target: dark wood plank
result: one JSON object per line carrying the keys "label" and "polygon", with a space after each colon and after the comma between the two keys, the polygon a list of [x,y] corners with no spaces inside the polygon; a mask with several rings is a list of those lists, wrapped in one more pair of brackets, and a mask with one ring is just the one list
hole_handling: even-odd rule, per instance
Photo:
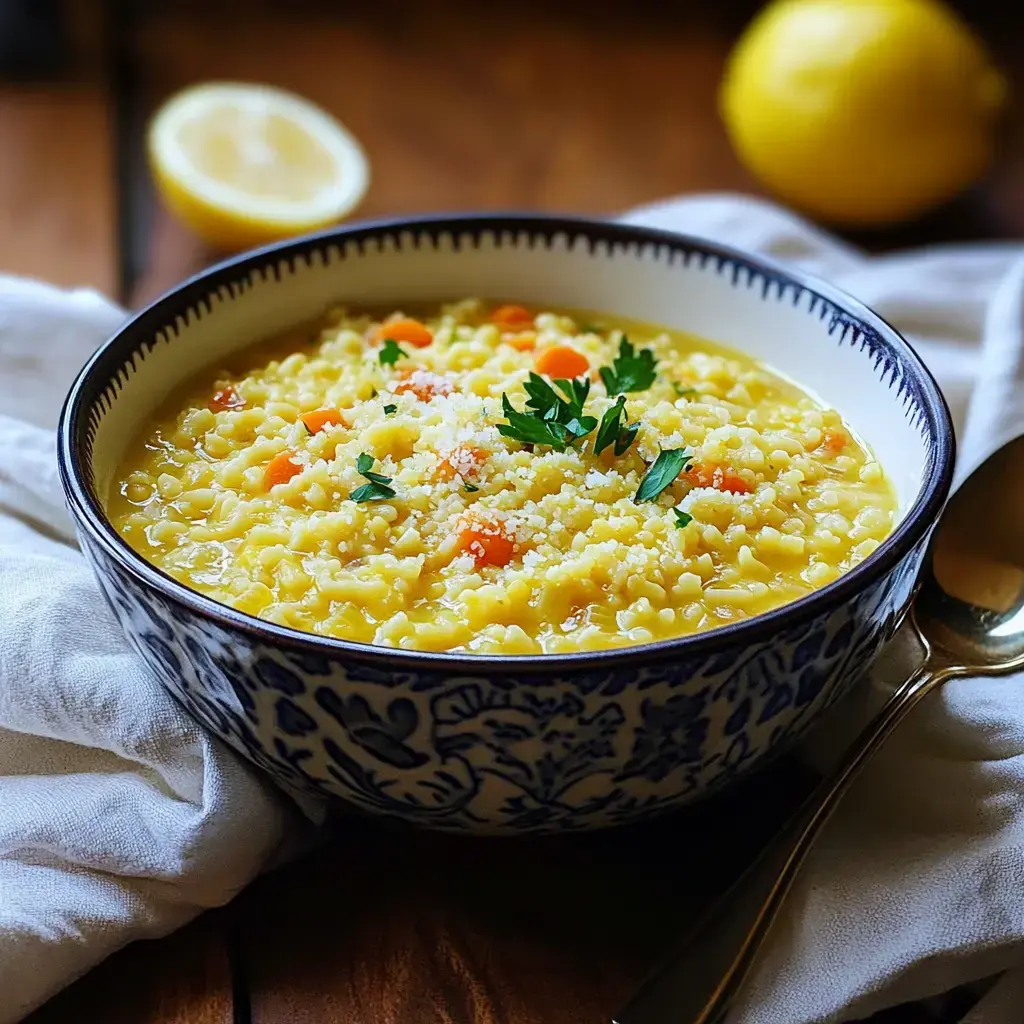
{"label": "dark wood plank", "polygon": [[[365,143],[374,179],[359,216],[453,209],[521,208],[608,213],[683,190],[753,187],[735,160],[717,120],[714,91],[729,40],[715,25],[682,23],[666,32],[662,16],[630,17],[631,5],[597,5],[573,13],[499,0],[496,4],[354,5],[341,16],[315,12],[299,18],[268,11],[240,16],[230,9],[194,16],[179,8],[145,20],[141,33],[141,58],[154,104],[182,86],[212,77],[267,81],[302,93],[337,115]],[[150,241],[151,267],[136,297],[148,298],[210,257],[161,211]]]}
{"label": "dark wood plank", "polygon": [[444,836],[355,820],[338,823],[334,840],[307,861],[256,883],[238,902],[240,947],[238,954],[248,980],[253,1024],[470,1024],[605,1024],[685,925],[738,872],[811,782],[801,770],[785,761],[720,800],[646,826],[578,837],[502,840]]}
{"label": "dark wood plank", "polygon": [[63,286],[91,286],[112,294],[116,280],[116,262],[108,96],[104,85],[96,78],[62,85],[20,86],[0,83],[0,137],[3,155],[0,162],[0,272],[39,277]]}
{"label": "dark wood plank", "polygon": [[[449,0],[425,6],[390,0],[372,5],[307,5],[300,17],[269,4],[223,1],[212,8],[183,2],[140,20],[139,57],[150,107],[181,87],[213,77],[265,81],[303,93],[338,116],[363,140],[373,167],[372,186],[356,217],[452,209],[528,209],[609,214],[668,195],[704,190],[762,192],[733,155],[719,119],[716,98],[721,71],[736,31],[757,4],[743,0],[693,8],[647,2],[544,5],[538,0],[497,0],[485,5]],[[1013,115],[1007,119],[1001,158],[982,188],[919,222],[850,237],[871,250],[883,250],[944,241],[1014,236],[1024,229],[1024,119]],[[163,211],[157,209],[136,301],[147,300],[214,257]],[[1024,61],[1016,44],[1024,35],[1020,16],[1006,16],[995,31],[991,13],[971,8],[1003,60],[1018,91],[1024,84]]]}
{"label": "dark wood plank", "polygon": [[82,1024],[96,1021],[105,1024],[234,1024],[231,975],[225,933],[226,917],[223,912],[210,912],[166,939],[134,944],[110,958],[28,1018],[25,1024]]}

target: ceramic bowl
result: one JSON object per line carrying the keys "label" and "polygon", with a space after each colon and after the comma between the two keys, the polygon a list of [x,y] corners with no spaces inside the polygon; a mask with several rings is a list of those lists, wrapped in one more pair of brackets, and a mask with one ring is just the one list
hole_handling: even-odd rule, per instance
{"label": "ceramic bowl", "polygon": [[[291,789],[441,829],[517,833],[590,828],[632,821],[711,793],[783,749],[862,676],[907,609],[926,544],[949,489],[954,451],[949,415],[934,380],[898,333],[858,302],[821,282],[694,238],[602,222],[523,216],[461,216],[392,221],[344,227],[240,256],[190,279],[135,316],[94,355],[75,383],[63,411],[59,439],[61,474],[84,552],[131,643],[169,690],[205,726]],[[106,518],[105,504],[126,445],[168,393],[204,366],[342,303],[396,303],[467,295],[514,297],[532,305],[554,304],[605,311],[690,331],[761,358],[835,406],[876,452],[898,492],[899,522],[891,536],[857,568],[817,592],[778,610],[691,637],[605,652],[523,657],[452,655],[389,649],[304,634],[252,618],[191,591],[145,562],[125,544]]]}

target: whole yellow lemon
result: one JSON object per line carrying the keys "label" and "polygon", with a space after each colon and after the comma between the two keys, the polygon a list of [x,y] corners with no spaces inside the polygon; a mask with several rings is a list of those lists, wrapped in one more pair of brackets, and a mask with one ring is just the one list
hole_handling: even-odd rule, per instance
{"label": "whole yellow lemon", "polygon": [[910,219],[951,198],[977,180],[991,159],[995,121],[1006,96],[1005,82],[978,39],[953,11],[937,0],[774,0],[752,21],[730,56],[720,94],[722,116],[734,147],[749,170],[783,200],[822,220],[849,226],[880,225]]}

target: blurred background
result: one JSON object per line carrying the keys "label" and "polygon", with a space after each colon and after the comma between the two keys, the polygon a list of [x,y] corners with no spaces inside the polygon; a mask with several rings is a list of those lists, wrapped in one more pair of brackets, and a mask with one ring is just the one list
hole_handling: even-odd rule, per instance
{"label": "blurred background", "polygon": [[[735,42],[762,5],[748,0],[613,1],[469,0],[274,3],[269,0],[66,0],[0,0],[0,270],[36,275],[65,285],[90,284],[135,305],[211,259],[211,251],[164,209],[155,195],[145,157],[146,123],[164,100],[187,84],[219,79],[266,82],[296,91],[332,113],[360,140],[372,165],[372,184],[354,217],[454,209],[532,209],[610,214],[677,193],[710,190],[770,191],[741,164],[722,124],[717,99],[724,67]],[[1016,237],[1024,233],[1024,123],[1011,103],[1000,122],[995,159],[979,183],[953,202],[907,223],[844,232],[870,249],[966,238]],[[961,0],[953,5],[985,42],[1014,92],[1024,81],[1024,11],[1002,0]]]}

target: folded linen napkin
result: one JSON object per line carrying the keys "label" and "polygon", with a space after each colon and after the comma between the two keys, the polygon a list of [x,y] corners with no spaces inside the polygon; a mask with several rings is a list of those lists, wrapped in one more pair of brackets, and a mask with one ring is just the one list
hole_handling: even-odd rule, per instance
{"label": "folded linen napkin", "polygon": [[64,508],[55,459],[54,429],[63,397],[84,359],[122,322],[124,312],[92,292],[65,292],[33,282],[0,277],[0,1023],[13,1022],[129,940],[164,935],[207,908],[225,903],[277,854],[291,809],[258,774],[192,722],[130,650],[76,548]]}
{"label": "folded linen napkin", "polygon": [[[860,1018],[883,1007],[930,996],[1021,965],[1020,974],[1005,978],[970,1015],[970,1024],[1022,1024],[1024,1010],[1024,673],[1010,678],[955,680],[921,705],[864,771],[812,852],[729,1024],[807,1024]],[[724,195],[683,198],[631,212],[624,220],[701,235],[785,261],[834,281],[905,332],[938,379],[951,407],[959,444],[957,483],[1003,443],[1024,431],[1024,248],[1014,246],[946,247],[870,260],[782,210],[748,198]],[[920,655],[906,631],[888,647],[868,686],[840,707],[804,747],[808,758],[824,768],[916,665]]]}
{"label": "folded linen napkin", "polygon": [[[122,639],[74,545],[57,482],[53,432],[62,395],[90,351],[118,325],[124,313],[91,292],[62,292],[37,283],[0,278],[0,1024],[11,1024],[122,944],[167,933],[207,907],[224,902],[273,859],[301,827],[289,805],[226,748],[197,728],[148,674]],[[950,685],[915,716],[885,752],[904,775],[895,788],[882,768],[865,777],[835,819],[800,882],[735,1020],[744,1024],[796,1024],[845,1019],[881,1006],[934,993],[1024,962],[1024,913],[1014,895],[1024,870],[1024,808],[1017,796],[1024,774],[1024,691],[971,680]],[[1024,342],[1019,318],[1024,269],[1011,248],[949,249],[872,261],[775,208],[739,197],[696,197],[634,212],[629,219],[702,234],[789,261],[838,281],[911,334],[946,388],[960,431],[965,463],[977,462],[996,439],[1024,428],[1024,414],[1012,403]],[[1024,1018],[1015,988],[999,987],[973,1013],[968,1024],[1018,1024]],[[898,678],[911,652],[895,647],[862,702]]]}

